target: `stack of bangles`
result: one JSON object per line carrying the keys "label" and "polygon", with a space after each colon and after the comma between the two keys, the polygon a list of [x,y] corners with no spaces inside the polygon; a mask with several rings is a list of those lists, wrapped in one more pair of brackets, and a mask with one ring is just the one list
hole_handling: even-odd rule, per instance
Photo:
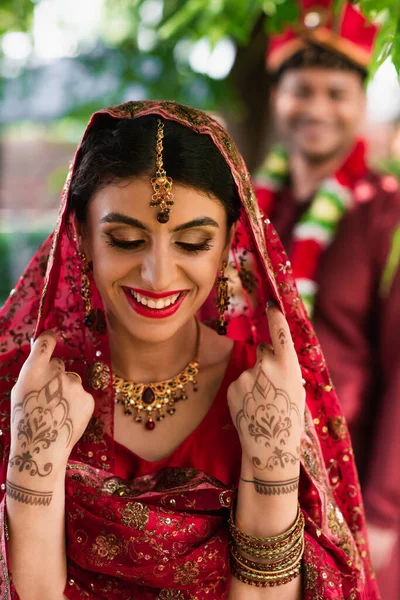
{"label": "stack of bangles", "polygon": [[[304,516],[299,506],[295,523],[289,530],[280,535],[266,538],[257,538],[244,533],[238,529],[234,523],[232,513],[229,520],[230,536],[230,547],[232,563],[232,571],[235,577],[246,584],[258,587],[271,587],[286,584],[298,576],[301,571],[301,566],[304,549]],[[257,562],[253,559],[259,560],[269,562]]]}

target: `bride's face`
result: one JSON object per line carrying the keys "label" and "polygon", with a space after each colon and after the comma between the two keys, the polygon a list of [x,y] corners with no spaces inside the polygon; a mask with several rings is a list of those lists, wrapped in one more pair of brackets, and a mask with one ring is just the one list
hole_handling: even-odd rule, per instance
{"label": "bride's face", "polygon": [[186,187],[175,183],[173,187],[174,202],[168,223],[160,224],[157,220],[158,209],[150,206],[153,191],[149,179],[135,179],[110,185],[99,191],[90,201],[83,236],[83,247],[88,259],[93,262],[93,272],[96,285],[102,298],[109,326],[116,331],[127,331],[139,340],[151,342],[164,341],[173,336],[200,308],[210,293],[223,261],[227,259],[231,237],[227,230],[225,209],[220,202],[193,188]]}

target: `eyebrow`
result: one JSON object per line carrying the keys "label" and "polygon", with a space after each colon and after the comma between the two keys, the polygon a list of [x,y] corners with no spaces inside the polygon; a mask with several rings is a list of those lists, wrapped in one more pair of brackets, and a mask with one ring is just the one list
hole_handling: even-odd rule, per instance
{"label": "eyebrow", "polygon": [[[100,223],[122,223],[148,232],[149,228],[138,219],[116,212],[111,212],[101,218]],[[217,222],[209,217],[201,217],[180,225],[179,225],[172,230],[172,233],[174,233],[197,227],[206,226],[217,228],[220,228]]]}

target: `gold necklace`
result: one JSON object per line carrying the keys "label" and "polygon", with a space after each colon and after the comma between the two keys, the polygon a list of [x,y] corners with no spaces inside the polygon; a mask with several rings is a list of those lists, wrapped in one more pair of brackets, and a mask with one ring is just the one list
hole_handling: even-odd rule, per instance
{"label": "gold necklace", "polygon": [[[157,421],[162,421],[167,414],[172,415],[176,412],[175,404],[179,401],[187,399],[186,388],[187,384],[191,383],[195,392],[197,391],[197,378],[199,367],[200,327],[196,319],[197,335],[195,357],[179,374],[169,380],[153,383],[136,383],[132,381],[128,381],[113,373],[113,384],[115,396],[115,403],[123,405],[125,414],[134,416],[134,421],[141,424],[146,417],[145,426],[147,430],[154,430]],[[156,413],[155,421],[152,413]]]}

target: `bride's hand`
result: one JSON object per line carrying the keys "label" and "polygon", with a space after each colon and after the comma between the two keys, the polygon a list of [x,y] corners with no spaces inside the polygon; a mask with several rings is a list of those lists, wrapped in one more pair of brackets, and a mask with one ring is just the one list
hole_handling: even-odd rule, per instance
{"label": "bride's hand", "polygon": [[267,308],[267,314],[272,345],[261,344],[257,350],[257,360],[254,367],[246,371],[228,388],[228,401],[232,418],[239,434],[242,447],[242,474],[252,480],[255,484],[257,491],[270,495],[297,490],[300,454],[300,440],[304,417],[305,397],[301,371],[287,321],[279,309],[274,305]]}
{"label": "bride's hand", "polygon": [[65,372],[65,363],[60,359],[52,356],[56,345],[56,337],[54,333],[48,332],[39,336],[33,344],[30,355],[22,367],[18,380],[11,393],[11,445],[9,463],[9,468],[14,478],[24,476],[35,477],[42,481],[65,468],[70,452],[83,433],[94,410],[94,401],[92,396],[82,388],[79,376]]}

